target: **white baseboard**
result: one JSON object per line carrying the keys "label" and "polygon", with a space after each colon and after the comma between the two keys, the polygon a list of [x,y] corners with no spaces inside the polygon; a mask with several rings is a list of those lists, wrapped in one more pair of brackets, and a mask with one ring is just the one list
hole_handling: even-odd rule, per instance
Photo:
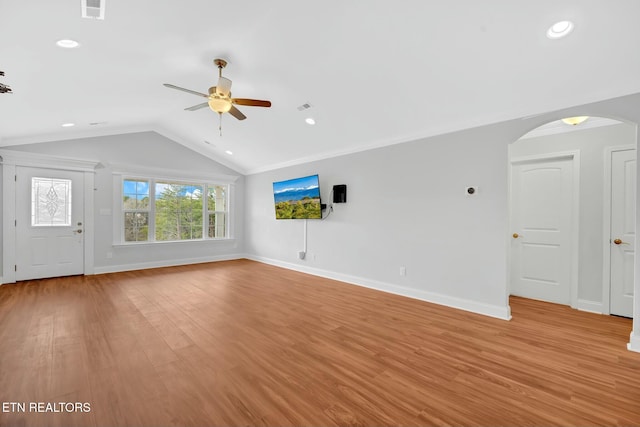
{"label": "white baseboard", "polygon": [[636,352],[640,352],[640,335],[636,334],[633,330],[630,335],[630,341],[627,345],[628,350]]}
{"label": "white baseboard", "polygon": [[510,306],[503,307],[437,293],[425,291],[409,288],[374,280],[363,278],[311,267],[302,266],[297,264],[246,254],[245,258],[263,263],[322,277],[340,281],[372,289],[454,308],[488,316],[504,320],[511,320]]}
{"label": "white baseboard", "polygon": [[229,254],[227,255],[222,255],[203,257],[172,260],[157,261],[142,263],[95,267],[94,274],[101,274],[145,269],[167,267],[203,263],[234,260],[245,258],[244,254]]}
{"label": "white baseboard", "polygon": [[603,309],[602,311],[603,306],[601,302],[592,301],[579,299],[577,303],[577,309],[581,311],[589,312],[599,314],[603,314]]}

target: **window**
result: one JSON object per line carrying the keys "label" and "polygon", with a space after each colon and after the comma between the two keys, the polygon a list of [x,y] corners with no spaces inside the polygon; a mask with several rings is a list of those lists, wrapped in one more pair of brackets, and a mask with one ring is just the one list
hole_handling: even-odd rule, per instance
{"label": "window", "polygon": [[63,179],[32,177],[31,206],[31,222],[32,226],[71,226],[71,180]]}
{"label": "window", "polygon": [[155,203],[155,241],[167,241],[201,239],[203,235],[203,193],[202,186],[196,185],[165,182],[156,182],[155,187],[156,198]]}
{"label": "window", "polygon": [[160,242],[228,238],[228,186],[217,184],[176,182],[167,180],[124,178],[123,183],[123,229],[125,242],[144,242],[153,241]]}
{"label": "window", "polygon": [[149,215],[150,196],[149,193],[149,182],[142,180],[125,180],[123,184],[123,201],[124,223],[124,241],[148,241]]}
{"label": "window", "polygon": [[216,185],[209,185],[207,193],[208,194],[207,219],[207,234],[209,238],[225,237],[227,208],[226,209],[227,199],[227,190],[226,186]]}

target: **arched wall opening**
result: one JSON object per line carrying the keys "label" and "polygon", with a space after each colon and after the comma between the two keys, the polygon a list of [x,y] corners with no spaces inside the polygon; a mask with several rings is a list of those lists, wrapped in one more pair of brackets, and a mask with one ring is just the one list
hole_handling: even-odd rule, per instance
{"label": "arched wall opening", "polygon": [[[576,309],[604,314],[618,314],[633,318],[638,322],[637,307],[634,315],[633,306],[629,305],[628,312],[620,313],[612,309],[611,289],[612,271],[619,267],[615,262],[612,268],[610,248],[618,249],[611,234],[612,163],[612,156],[621,151],[633,152],[633,172],[635,176],[635,154],[638,143],[637,124],[631,121],[621,120],[604,117],[591,117],[581,124],[573,126],[564,124],[558,118],[538,125],[508,146],[509,175],[508,179],[509,233],[507,245],[507,295],[517,295],[567,304]],[[573,233],[570,263],[574,264],[570,270],[569,299],[565,301],[554,301],[538,294],[524,295],[518,277],[531,275],[531,268],[523,274],[522,257],[523,231],[515,229],[523,224],[515,217],[522,216],[518,203],[522,204],[514,194],[513,176],[519,165],[539,161],[548,165],[557,160],[559,164],[563,157],[570,160],[574,182],[575,201],[568,231]],[[626,289],[637,294],[629,300],[637,299],[638,279],[634,274],[636,261],[627,259]],[[530,264],[543,271],[547,268],[543,264],[558,261],[554,256],[542,257]],[[631,203],[636,207],[638,190],[635,177]],[[634,208],[630,221],[634,226],[639,222]],[[632,331],[629,348],[634,350],[634,335]],[[551,282],[555,281],[553,277],[540,277]],[[634,250],[636,245],[634,236],[632,244]]]}

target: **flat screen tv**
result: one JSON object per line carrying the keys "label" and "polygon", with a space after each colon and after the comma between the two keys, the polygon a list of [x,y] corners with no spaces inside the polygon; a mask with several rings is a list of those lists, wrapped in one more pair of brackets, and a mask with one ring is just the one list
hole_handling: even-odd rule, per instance
{"label": "flat screen tv", "polygon": [[273,185],[276,219],[322,219],[319,181],[318,174],[284,181],[274,182]]}

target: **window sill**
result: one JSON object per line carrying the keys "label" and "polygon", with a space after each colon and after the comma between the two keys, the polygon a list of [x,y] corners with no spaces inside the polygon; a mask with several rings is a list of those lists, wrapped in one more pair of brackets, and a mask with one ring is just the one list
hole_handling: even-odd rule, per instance
{"label": "window sill", "polygon": [[198,244],[207,243],[217,243],[215,244],[226,242],[235,242],[236,238],[220,238],[216,239],[198,239],[190,240],[168,241],[156,241],[134,242],[119,242],[111,244],[114,247],[133,247],[138,246],[161,245],[168,245],[177,244],[194,243]]}

